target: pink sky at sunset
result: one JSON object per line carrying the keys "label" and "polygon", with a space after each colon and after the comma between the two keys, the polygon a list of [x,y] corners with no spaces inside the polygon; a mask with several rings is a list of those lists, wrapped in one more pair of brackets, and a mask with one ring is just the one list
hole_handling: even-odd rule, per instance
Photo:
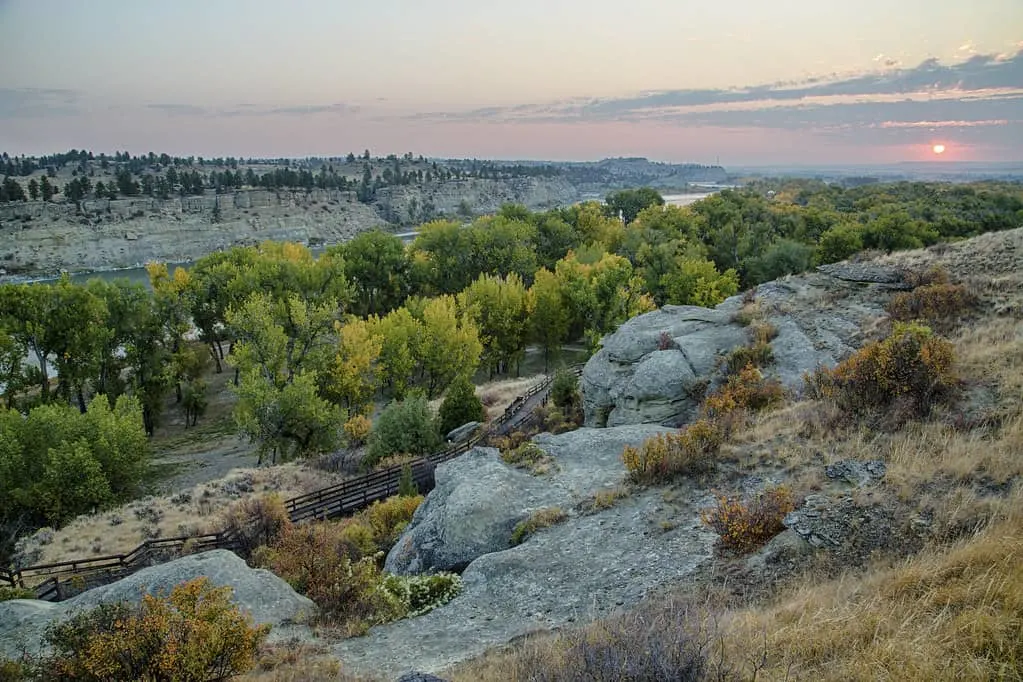
{"label": "pink sky at sunset", "polygon": [[[0,63],[0,150],[12,153],[48,153],[73,148],[225,156],[328,156],[363,150],[451,157],[597,159],[609,156],[646,156],[656,160],[733,164],[893,163],[903,161],[1006,161],[1023,159],[1023,4],[1017,0],[977,0],[972,3],[866,0],[856,3],[792,0],[770,3],[748,0],[698,6],[666,0],[636,0],[627,6],[608,0],[560,0],[481,3],[464,0],[383,0],[371,4],[322,0],[143,3],[112,0],[71,3],[58,0],[0,0],[0,40],[17,58]],[[940,157],[930,150],[938,142],[947,146]]]}

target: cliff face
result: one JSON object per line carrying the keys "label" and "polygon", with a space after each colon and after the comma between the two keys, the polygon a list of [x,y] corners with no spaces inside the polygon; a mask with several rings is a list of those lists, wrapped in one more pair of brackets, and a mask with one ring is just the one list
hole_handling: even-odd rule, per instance
{"label": "cliff face", "polygon": [[509,180],[463,180],[415,186],[381,188],[373,205],[358,203],[354,193],[334,190],[290,191],[251,190],[163,200],[148,198],[83,201],[80,209],[71,203],[24,202],[0,205],[0,274],[52,274],[62,269],[85,270],[131,267],[152,260],[175,262],[192,260],[214,251],[237,245],[253,245],[265,240],[287,240],[313,244],[342,242],[365,230],[412,224],[469,210],[475,215],[495,211],[505,202],[523,203],[534,210],[572,203],[579,196],[571,184],[561,179],[517,178]]}

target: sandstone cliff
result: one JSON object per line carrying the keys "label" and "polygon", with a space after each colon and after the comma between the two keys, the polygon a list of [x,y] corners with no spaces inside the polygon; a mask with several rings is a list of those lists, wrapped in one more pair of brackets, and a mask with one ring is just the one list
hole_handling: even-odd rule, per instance
{"label": "sandstone cliff", "polygon": [[287,240],[316,245],[341,242],[372,228],[394,229],[467,210],[477,215],[497,210],[503,203],[521,203],[534,210],[573,203],[579,195],[570,183],[558,178],[514,178],[507,180],[474,179],[382,188],[373,204],[358,203],[353,192],[333,190],[292,191],[252,190],[162,200],[144,197],[82,201],[80,208],[69,202],[20,202],[0,205],[0,274],[52,274],[64,269],[75,271],[132,267],[150,261],[184,262],[234,245],[251,245],[267,240]]}

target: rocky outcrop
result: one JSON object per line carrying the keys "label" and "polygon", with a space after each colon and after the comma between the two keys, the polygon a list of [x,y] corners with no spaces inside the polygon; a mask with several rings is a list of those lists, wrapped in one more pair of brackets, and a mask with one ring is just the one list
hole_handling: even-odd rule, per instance
{"label": "rocky outcrop", "polygon": [[[713,309],[673,305],[633,318],[603,340],[602,347],[587,363],[581,379],[586,425],[596,427],[643,423],[679,425],[691,420],[707,387],[712,387],[722,379],[722,361],[730,351],[748,342],[748,334],[742,323],[743,298],[736,295]],[[776,329],[778,335],[772,340],[773,362],[764,372],[779,379],[788,389],[800,390],[803,374],[820,366],[831,366],[866,341],[884,314],[884,305],[893,292],[904,288],[901,270],[892,266],[839,264],[804,275],[785,278],[758,286],[753,294],[758,315]]]}
{"label": "rocky outcrop", "polygon": [[266,570],[249,568],[236,554],[226,550],[213,550],[144,569],[117,582],[92,589],[64,602],[54,603],[32,600],[13,600],[0,603],[0,657],[17,657],[22,650],[39,651],[45,629],[49,624],[104,603],[128,602],[140,603],[143,594],[166,593],[182,582],[205,576],[216,586],[231,586],[233,601],[258,624],[268,624],[275,627],[303,622],[315,614],[316,606],[308,599],[298,594],[283,580]]}
{"label": "rocky outcrop", "polygon": [[[437,469],[438,486],[423,503],[403,537],[423,557],[423,541],[429,537],[434,557],[446,551],[449,540],[461,543],[465,535],[459,525],[478,526],[471,513],[482,514],[490,520],[482,532],[500,528],[491,538],[502,548],[475,557],[463,571],[464,591],[453,601],[422,616],[373,628],[366,636],[342,641],[332,648],[346,670],[395,677],[412,668],[436,673],[455,663],[533,631],[587,621],[632,606],[654,590],[684,580],[710,559],[715,536],[699,521],[699,510],[712,503],[711,495],[691,487],[667,501],[662,490],[639,490],[606,509],[596,510],[580,504],[596,491],[623,482],[626,472],[620,458],[624,445],[635,445],[666,429],[649,424],[605,429],[585,429],[558,435],[540,435],[533,440],[556,462],[555,472],[536,479],[502,463],[493,450],[478,449]],[[512,548],[504,531],[531,511],[534,505],[558,506],[569,515],[566,521],[536,533]],[[462,506],[461,518],[447,508],[454,499],[474,499],[471,509]]]}
{"label": "rocky outcrop", "polygon": [[480,422],[476,421],[472,421],[467,423],[452,430],[445,435],[445,440],[450,443],[460,443],[466,441],[478,430],[484,425]]}
{"label": "rocky outcrop", "polygon": [[643,425],[614,430],[583,429],[555,436],[543,434],[533,441],[556,462],[551,474],[539,477],[504,463],[496,449],[479,447],[437,468],[435,488],[416,512],[409,526],[387,556],[384,569],[397,575],[462,569],[480,556],[509,548],[513,528],[533,511],[550,506],[570,507],[597,490],[619,483],[625,474],[620,455],[625,445],[635,445],[665,429]]}
{"label": "rocky outcrop", "polygon": [[372,228],[416,224],[444,215],[454,216],[467,209],[473,216],[497,211],[503,203],[521,203],[534,210],[570,204],[580,198],[577,190],[562,178],[522,178],[502,180],[471,179],[382,188],[374,204],[359,203],[354,192],[323,189],[303,191],[251,189],[227,193],[159,199],[145,197],[87,200],[77,206],[71,202],[19,202],[0,205],[0,273],[15,275],[54,274],[61,270],[107,270],[133,267],[149,261],[186,262],[235,245],[253,245],[267,240],[322,244],[340,243]]}

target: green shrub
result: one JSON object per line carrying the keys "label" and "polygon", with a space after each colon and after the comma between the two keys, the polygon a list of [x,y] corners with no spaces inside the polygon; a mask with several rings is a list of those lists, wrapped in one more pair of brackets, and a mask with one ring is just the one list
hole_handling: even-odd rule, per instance
{"label": "green shrub", "polygon": [[467,375],[463,373],[457,376],[448,388],[444,399],[439,409],[438,418],[438,429],[441,437],[459,427],[470,422],[485,422],[486,414],[482,403],[475,393],[475,388]]}
{"label": "green shrub", "polygon": [[450,573],[439,573],[430,575],[403,576],[389,575],[384,578],[381,584],[381,589],[393,597],[402,607],[405,617],[417,617],[449,602],[462,591],[462,580],[458,575]]}
{"label": "green shrub", "polygon": [[813,263],[814,251],[813,247],[790,239],[781,239],[770,246],[764,254],[751,260],[748,266],[747,281],[752,284],[771,281],[790,274],[800,273],[809,270]]}
{"label": "green shrub", "polygon": [[365,464],[371,466],[383,458],[398,454],[424,455],[429,453],[439,446],[440,440],[425,396],[420,393],[414,393],[405,400],[391,402],[380,415],[369,439],[369,446]]}
{"label": "green shrub", "polygon": [[573,409],[581,405],[582,397],[579,388],[579,378],[572,370],[560,369],[556,373],[552,382],[550,392],[550,398],[554,405],[560,408],[566,409]]}
{"label": "green shrub", "polygon": [[735,497],[718,496],[716,506],[701,512],[701,520],[718,533],[720,545],[724,548],[739,552],[750,552],[763,544],[785,529],[782,521],[787,514],[795,509],[795,499],[791,491],[785,485],[766,489],[748,501]]}
{"label": "green shrub", "polygon": [[48,628],[45,638],[54,652],[39,665],[43,679],[104,680],[170,680],[186,682],[226,679],[252,669],[258,649],[269,631],[269,626],[256,626],[231,603],[229,587],[214,588],[205,577],[177,585],[167,596],[144,595],[141,605],[105,604]]}
{"label": "green shrub", "polygon": [[36,599],[35,591],[29,589],[17,587],[0,587],[0,602],[17,599]]}
{"label": "green shrub", "polygon": [[528,518],[519,523],[514,528],[510,540],[512,545],[519,545],[539,530],[550,527],[564,521],[568,518],[566,513],[559,507],[551,507],[538,510],[530,514]]}
{"label": "green shrub", "polygon": [[864,249],[863,236],[860,226],[853,224],[840,224],[824,232],[820,237],[815,255],[817,263],[826,264],[845,260]]}
{"label": "green shrub", "polygon": [[399,481],[399,486],[398,495],[402,497],[415,497],[419,496],[419,491],[418,486],[414,478],[412,468],[410,463],[406,462],[401,465],[401,475]]}
{"label": "green shrub", "polygon": [[958,382],[954,368],[954,350],[951,343],[934,335],[930,328],[916,323],[896,323],[892,333],[884,340],[868,344],[832,369],[822,368],[804,379],[811,398],[832,402],[843,412],[860,416],[872,415],[879,411],[896,405],[895,416],[923,417],[929,414],[934,404],[952,399]]}

